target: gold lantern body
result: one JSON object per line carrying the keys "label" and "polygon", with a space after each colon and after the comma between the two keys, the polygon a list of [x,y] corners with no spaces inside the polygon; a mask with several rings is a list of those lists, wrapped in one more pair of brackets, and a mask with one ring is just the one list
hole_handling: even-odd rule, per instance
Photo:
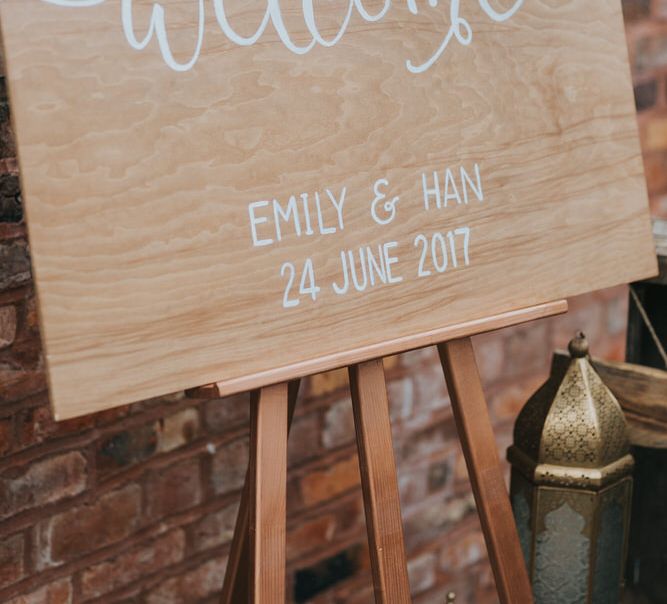
{"label": "gold lantern body", "polygon": [[617,604],[620,599],[631,503],[633,459],[630,452],[625,419],[617,401],[595,372],[588,359],[588,344],[581,334],[570,343],[570,363],[554,362],[550,378],[528,401],[517,419],[514,434],[514,445],[508,449],[508,459],[512,465],[511,499],[522,547],[532,581],[536,604]]}

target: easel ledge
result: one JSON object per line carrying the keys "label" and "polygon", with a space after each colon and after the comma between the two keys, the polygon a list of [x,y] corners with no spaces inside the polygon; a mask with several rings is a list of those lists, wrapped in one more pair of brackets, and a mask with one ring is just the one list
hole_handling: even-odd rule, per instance
{"label": "easel ledge", "polygon": [[251,379],[220,383],[190,391],[191,396],[216,397],[251,388],[250,457],[220,602],[224,604],[285,604],[287,442],[302,376],[348,364],[363,496],[376,604],[409,604],[411,600],[385,377],[382,357],[429,345],[437,344],[460,440],[473,490],[501,604],[533,604],[532,592],[504,480],[490,418],[474,354],[471,336],[566,312],[568,302],[560,301],[507,313],[373,346],[279,369]]}
{"label": "easel ledge", "polygon": [[561,300],[495,315],[409,336],[369,345],[349,351],[319,357],[299,363],[288,365],[269,371],[235,379],[223,381],[188,390],[188,396],[195,398],[218,398],[242,392],[250,391],[269,385],[301,378],[305,376],[324,372],[348,366],[372,359],[384,357],[434,345],[444,342],[492,331],[548,317],[566,313],[568,309],[567,301]]}

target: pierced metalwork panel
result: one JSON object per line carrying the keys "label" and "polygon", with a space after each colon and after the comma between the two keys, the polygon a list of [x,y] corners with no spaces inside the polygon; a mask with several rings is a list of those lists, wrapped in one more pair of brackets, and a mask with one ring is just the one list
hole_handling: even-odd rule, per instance
{"label": "pierced metalwork panel", "polygon": [[583,533],[586,523],[585,518],[574,510],[568,503],[563,503],[560,507],[546,514],[545,521],[546,529],[536,536],[535,573],[533,585],[536,602],[540,604],[581,604],[586,602],[588,589],[590,541]]}
{"label": "pierced metalwork panel", "polygon": [[626,506],[630,498],[632,486],[632,481],[628,479],[600,493],[600,503],[598,525],[598,540],[596,546],[595,570],[593,577],[593,604],[606,604],[619,602],[621,594],[622,571],[624,562],[626,535],[629,511]]}
{"label": "pierced metalwork panel", "polygon": [[550,409],[542,434],[540,461],[557,465],[589,467],[602,467],[620,458],[628,452],[629,448],[624,417],[618,404],[589,364],[587,359],[575,359],[571,364]]}

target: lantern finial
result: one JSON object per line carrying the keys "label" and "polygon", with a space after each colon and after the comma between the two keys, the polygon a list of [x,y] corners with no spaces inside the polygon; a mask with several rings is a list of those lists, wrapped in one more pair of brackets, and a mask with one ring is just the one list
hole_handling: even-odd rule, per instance
{"label": "lantern finial", "polygon": [[584,358],[588,355],[589,351],[589,347],[588,342],[583,332],[579,331],[575,338],[570,341],[568,348],[570,355],[574,358]]}

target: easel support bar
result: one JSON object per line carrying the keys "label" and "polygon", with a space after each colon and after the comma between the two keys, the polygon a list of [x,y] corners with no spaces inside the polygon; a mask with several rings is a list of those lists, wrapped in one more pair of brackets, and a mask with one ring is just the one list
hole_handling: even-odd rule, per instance
{"label": "easel support bar", "polygon": [[[251,475],[249,466],[241,496],[240,505],[230,550],[220,603],[225,604],[244,603],[249,602],[250,560],[250,507]],[[300,380],[294,380],[288,384],[288,405],[287,428],[288,434],[291,427],[300,385]],[[251,412],[254,416],[256,400],[261,400],[263,392],[257,391],[251,394]],[[255,429],[251,434],[251,443],[259,437]],[[285,547],[281,543],[278,547]]]}
{"label": "easel support bar", "polygon": [[473,490],[501,604],[529,604],[534,601],[500,463],[495,439],[470,337],[441,344],[438,348],[452,404],[453,411]]}
{"label": "easel support bar", "polygon": [[411,600],[407,569],[396,467],[393,448],[389,409],[383,362],[379,359],[350,367],[349,371],[365,511],[376,604],[409,604]]}

